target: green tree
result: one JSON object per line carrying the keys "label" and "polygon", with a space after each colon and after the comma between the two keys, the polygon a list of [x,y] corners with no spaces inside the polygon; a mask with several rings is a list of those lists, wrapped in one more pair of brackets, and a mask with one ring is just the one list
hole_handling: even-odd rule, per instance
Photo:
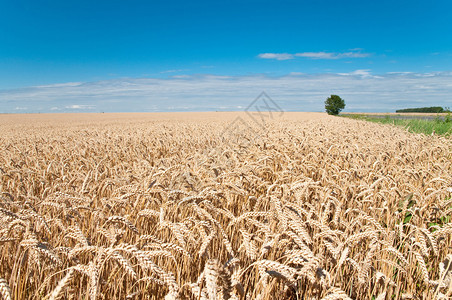
{"label": "green tree", "polygon": [[330,115],[338,115],[341,110],[345,108],[345,102],[342,98],[337,95],[332,95],[326,99],[325,102],[325,108],[326,112]]}

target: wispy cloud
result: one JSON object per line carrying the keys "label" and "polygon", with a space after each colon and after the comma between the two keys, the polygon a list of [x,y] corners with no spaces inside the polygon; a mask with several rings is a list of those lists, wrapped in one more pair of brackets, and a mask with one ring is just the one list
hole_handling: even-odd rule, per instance
{"label": "wispy cloud", "polygon": [[[88,109],[94,109],[95,107],[95,105],[82,105],[75,104],[71,105],[65,106],[66,109],[83,110]],[[53,106],[51,109],[51,110],[55,110]]]}
{"label": "wispy cloud", "polygon": [[267,53],[259,54],[258,57],[265,59],[270,59],[283,60],[292,59],[296,57],[302,57],[312,59],[331,59],[354,58],[362,58],[370,56],[370,54],[361,52],[361,49],[357,48],[358,49],[353,49],[347,52],[338,53],[334,52],[304,52],[292,54],[288,53]]}
{"label": "wispy cloud", "polygon": [[170,73],[175,73],[189,71],[188,69],[170,69],[172,70],[167,70],[160,72],[161,74]]}
{"label": "wispy cloud", "polygon": [[362,58],[370,56],[371,55],[367,53],[355,52],[346,52],[342,53],[326,52],[305,52],[301,53],[296,53],[295,56],[300,57],[304,57],[314,59],[332,59],[351,58]]}
{"label": "wispy cloud", "polygon": [[72,87],[77,86],[83,83],[81,82],[70,82],[66,83],[63,83],[47,85],[41,85],[37,87],[43,88],[47,88],[47,87],[51,88],[58,87]]}
{"label": "wispy cloud", "polygon": [[315,59],[333,59],[338,56],[337,55],[337,54],[325,52],[304,52],[302,53],[296,53],[295,56],[299,57],[303,57]]}
{"label": "wispy cloud", "polygon": [[363,69],[361,70],[357,70],[347,73],[338,73],[338,75],[349,76],[355,76],[368,77],[381,78],[383,77],[379,76],[372,75],[369,69]]}
{"label": "wispy cloud", "polygon": [[264,59],[268,59],[285,60],[289,60],[294,58],[294,56],[293,54],[285,53],[261,53],[263,54],[259,54],[258,57]]}
{"label": "wispy cloud", "polygon": [[302,74],[294,73],[279,77],[272,77],[263,75],[241,76],[229,76],[197,75],[181,77],[159,78],[131,78],[62,85],[52,85],[6,90],[0,90],[0,113],[35,112],[62,112],[87,111],[106,112],[155,111],[196,111],[239,110],[247,106],[261,92],[265,90],[283,109],[290,111],[324,111],[324,100],[331,94],[338,94],[346,100],[346,111],[393,111],[399,108],[418,106],[450,106],[448,99],[452,91],[452,72],[424,73],[411,73],[397,72],[374,75],[370,69],[334,74]]}

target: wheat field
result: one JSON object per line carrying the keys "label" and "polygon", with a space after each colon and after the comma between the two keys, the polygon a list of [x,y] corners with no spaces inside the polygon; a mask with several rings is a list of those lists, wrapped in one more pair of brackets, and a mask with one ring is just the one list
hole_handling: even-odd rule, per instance
{"label": "wheat field", "polygon": [[263,127],[241,123],[236,127],[231,125],[237,117],[248,122],[248,115],[232,113],[5,115],[0,115],[0,254],[0,294],[3,299],[358,299],[445,299],[452,297],[452,169],[451,140],[443,137],[412,134],[395,127],[311,113],[286,113],[280,117],[269,118]]}

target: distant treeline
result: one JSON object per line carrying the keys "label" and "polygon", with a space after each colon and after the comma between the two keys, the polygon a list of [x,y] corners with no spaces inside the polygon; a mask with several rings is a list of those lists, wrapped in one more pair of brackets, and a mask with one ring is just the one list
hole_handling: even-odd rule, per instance
{"label": "distant treeline", "polygon": [[411,108],[396,110],[396,113],[440,113],[447,112],[441,107],[423,107],[421,108]]}

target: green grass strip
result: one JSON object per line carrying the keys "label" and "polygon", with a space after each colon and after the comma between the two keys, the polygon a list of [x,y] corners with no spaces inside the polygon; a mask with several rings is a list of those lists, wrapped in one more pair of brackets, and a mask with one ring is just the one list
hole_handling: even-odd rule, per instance
{"label": "green grass strip", "polygon": [[430,135],[433,133],[439,135],[450,136],[452,133],[452,120],[450,115],[445,116],[444,120],[440,118],[432,119],[434,120],[418,119],[399,119],[401,118],[387,116],[383,118],[374,118],[367,116],[364,114],[343,114],[341,116],[353,119],[363,120],[377,123],[386,124],[391,124],[397,126],[403,127],[410,132],[417,133],[422,133]]}

